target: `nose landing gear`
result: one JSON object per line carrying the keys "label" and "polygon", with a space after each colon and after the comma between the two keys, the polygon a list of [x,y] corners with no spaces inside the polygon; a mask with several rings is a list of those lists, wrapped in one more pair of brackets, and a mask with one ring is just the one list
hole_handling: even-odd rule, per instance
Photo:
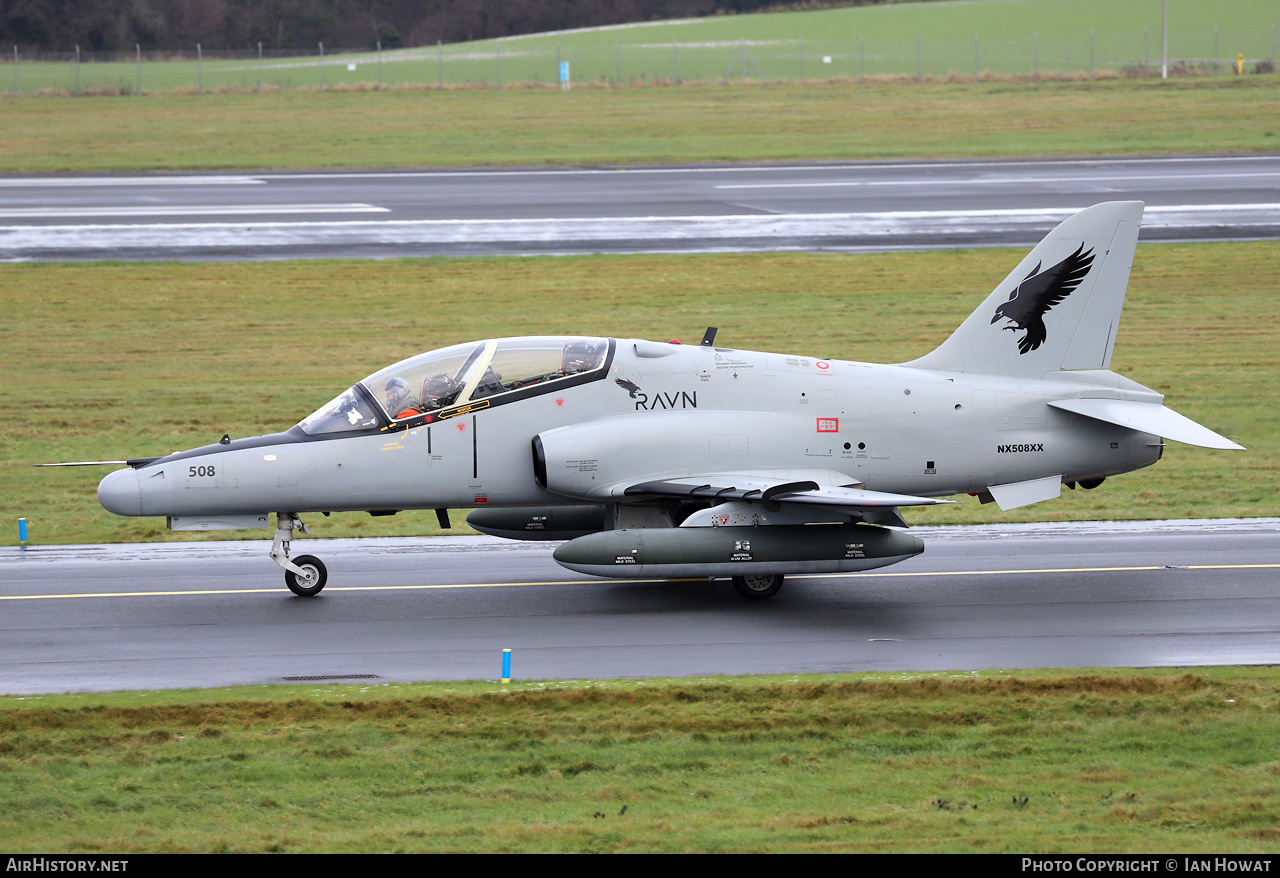
{"label": "nose landing gear", "polygon": [[285,582],[290,591],[301,597],[310,597],[320,593],[327,581],[327,569],[319,559],[310,555],[302,555],[290,562],[289,557],[289,549],[294,530],[300,530],[305,534],[309,535],[307,528],[297,515],[290,513],[277,513],[277,527],[270,555],[273,561],[285,570]]}

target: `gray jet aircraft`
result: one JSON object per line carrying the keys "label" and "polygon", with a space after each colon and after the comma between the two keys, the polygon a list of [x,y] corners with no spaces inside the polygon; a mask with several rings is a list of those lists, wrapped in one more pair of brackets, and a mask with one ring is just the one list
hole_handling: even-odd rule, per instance
{"label": "gray jet aircraft", "polygon": [[314,596],[326,585],[326,566],[312,555],[289,556],[294,531],[308,533],[301,512],[435,510],[447,527],[447,508],[471,508],[467,521],[482,532],[515,539],[563,541],[553,558],[568,569],[606,577],[728,577],[746,598],[770,598],[788,574],[857,571],[898,563],[923,551],[898,510],[966,492],[1006,510],[1059,497],[1062,486],[1095,488],[1108,477],[1151,465],[1161,458],[1163,438],[1222,450],[1242,447],[1164,406],[1162,395],[1108,370],[1143,212],[1142,202],[1115,202],[1084,209],[1053,230],[940,347],[917,361],[887,365],[716,347],[712,328],[698,346],[600,337],[522,337],[469,342],[407,358],[360,381],[285,432],[217,443],[163,457],[138,459],[104,477],[97,492],[104,508],[124,516],[164,516],[173,531],[269,527],[275,515],[273,557],[295,595]]}

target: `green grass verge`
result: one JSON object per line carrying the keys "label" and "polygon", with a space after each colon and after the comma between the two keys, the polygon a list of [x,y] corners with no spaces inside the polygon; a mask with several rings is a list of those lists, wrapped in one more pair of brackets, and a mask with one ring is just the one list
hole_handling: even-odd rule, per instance
{"label": "green grass verge", "polygon": [[[558,80],[558,62],[569,62],[574,86],[716,81],[732,69],[745,47],[750,56],[745,72],[753,79],[810,81],[844,77],[972,78],[975,68],[983,75],[1089,76],[1090,64],[1102,76],[1160,73],[1161,3],[1150,0],[953,0],[946,2],[876,4],[867,6],[663,21],[394,50],[333,53],[332,46],[322,60],[314,43],[309,51],[271,52],[260,62],[252,46],[225,53],[205,51],[199,63],[194,43],[175,51],[143,53],[140,63],[132,52],[84,54],[78,73],[82,94],[125,94],[180,90],[265,89],[369,89],[378,83],[392,87],[491,87],[516,83],[545,86]],[[1178,0],[1169,17],[1169,59],[1174,70],[1228,75],[1242,53],[1246,72],[1276,63],[1273,25],[1277,18],[1273,0]],[[36,61],[25,46],[7,72],[0,66],[0,85],[19,94],[74,93],[78,85],[73,53]]]}
{"label": "green grass verge", "polygon": [[[696,341],[708,324],[720,327],[719,341],[732,347],[874,362],[901,362],[923,354],[942,341],[1023,256],[1022,250],[991,249],[930,253],[629,256],[277,262],[232,264],[29,264],[0,266],[0,407],[6,422],[0,437],[0,544],[17,544],[16,518],[28,518],[32,544],[188,539],[190,534],[166,534],[162,520],[111,517],[95,502],[99,468],[34,469],[32,463],[146,456],[287,428],[354,381],[413,353],[476,338],[534,334],[594,334]],[[1280,242],[1139,246],[1113,364],[1115,370],[1168,395],[1169,406],[1247,445],[1248,452],[1213,451],[1172,444],[1152,468],[1109,480],[1101,490],[1066,492],[1061,500],[1003,513],[973,501],[908,516],[913,523],[1261,516],[1280,514],[1280,458],[1277,453],[1280,315],[1275,308]],[[380,518],[349,512],[313,522],[323,537],[437,533],[432,512]],[[260,531],[209,534],[261,538]]]}
{"label": "green grass verge", "polygon": [[1229,78],[1024,84],[1014,83],[835,84],[552,91],[432,91],[187,95],[91,100],[1,99],[0,172],[25,173],[300,168],[367,168],[496,165],[549,165],[1131,154],[1255,152],[1280,150],[1280,75]]}
{"label": "green grass verge", "polygon": [[1214,668],[1190,670],[841,675],[629,681],[296,686],[204,691],[0,698],[0,845],[11,853],[496,851],[549,852],[836,852],[1275,853],[1279,829],[1280,669]]}

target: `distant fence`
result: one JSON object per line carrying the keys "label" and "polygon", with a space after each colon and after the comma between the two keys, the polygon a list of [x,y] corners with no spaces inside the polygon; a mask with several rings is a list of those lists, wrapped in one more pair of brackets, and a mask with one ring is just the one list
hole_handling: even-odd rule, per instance
{"label": "distant fence", "polygon": [[[298,50],[190,51],[34,54],[12,47],[12,78],[3,91],[10,95],[80,95],[393,88],[609,87],[727,82],[928,81],[1073,79],[1162,76],[1161,35],[1145,30],[1135,34],[1027,34],[1024,39],[983,39],[978,32],[949,39],[868,39],[858,35],[818,40],[805,38],[706,42],[625,42],[592,34],[597,42],[541,36],[386,51],[326,51],[321,43],[310,54]],[[1170,34],[1169,75],[1220,75],[1276,72],[1276,25],[1254,29]]]}

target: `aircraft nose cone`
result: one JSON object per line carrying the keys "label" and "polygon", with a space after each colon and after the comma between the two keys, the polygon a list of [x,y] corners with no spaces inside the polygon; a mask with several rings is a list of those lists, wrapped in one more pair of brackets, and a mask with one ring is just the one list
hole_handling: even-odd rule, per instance
{"label": "aircraft nose cone", "polygon": [[100,483],[98,490],[98,497],[102,507],[115,514],[125,516],[142,516],[142,502],[140,485],[136,470],[131,467],[109,473]]}

